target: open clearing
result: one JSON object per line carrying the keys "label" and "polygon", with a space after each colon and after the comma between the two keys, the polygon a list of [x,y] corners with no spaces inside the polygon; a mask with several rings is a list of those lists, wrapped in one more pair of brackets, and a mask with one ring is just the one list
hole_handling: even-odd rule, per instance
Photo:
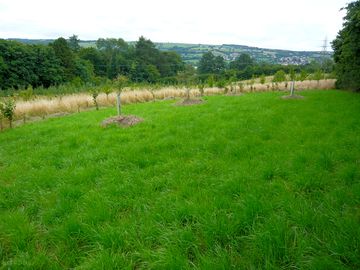
{"label": "open clearing", "polygon": [[123,112],[143,118],[143,122],[128,128],[109,127],[105,129],[100,126],[101,121],[116,114],[115,108],[84,112],[34,123],[0,133],[0,260],[2,269],[192,269],[360,269],[360,96],[354,93],[335,91],[303,91],[303,100],[282,100],[283,92],[252,93],[241,96],[208,96],[205,103],[194,106],[172,106],[176,100],[126,105]]}

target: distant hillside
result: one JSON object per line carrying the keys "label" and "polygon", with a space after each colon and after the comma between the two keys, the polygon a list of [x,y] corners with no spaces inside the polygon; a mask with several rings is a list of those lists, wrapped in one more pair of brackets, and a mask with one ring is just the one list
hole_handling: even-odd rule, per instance
{"label": "distant hillside", "polygon": [[[211,51],[216,55],[220,55],[227,61],[232,61],[239,55],[242,53],[246,53],[259,62],[266,62],[286,65],[290,64],[301,65],[309,63],[313,60],[318,61],[324,56],[322,52],[296,51],[284,50],[268,49],[238,45],[227,44],[219,45],[191,44],[161,43],[156,43],[156,46],[161,50],[169,50],[178,52],[186,62],[196,64],[204,52]],[[331,57],[331,53],[327,53],[327,57]]]}
{"label": "distant hillside", "polygon": [[[158,49],[166,51],[174,51],[180,54],[185,62],[196,65],[200,59],[203,53],[210,51],[216,55],[220,55],[227,61],[232,61],[239,55],[242,53],[246,53],[259,62],[264,62],[287,65],[291,64],[300,65],[307,64],[313,60],[318,61],[324,56],[322,52],[318,51],[298,51],[284,50],[268,49],[238,45],[229,44],[217,45],[174,43],[166,43],[154,42]],[[47,44],[53,41],[49,39],[10,39],[29,44]],[[83,47],[94,47],[96,41],[92,40],[88,41],[81,41],[80,44]],[[331,53],[327,51],[327,57],[331,57]],[[132,44],[135,42],[128,42]]]}

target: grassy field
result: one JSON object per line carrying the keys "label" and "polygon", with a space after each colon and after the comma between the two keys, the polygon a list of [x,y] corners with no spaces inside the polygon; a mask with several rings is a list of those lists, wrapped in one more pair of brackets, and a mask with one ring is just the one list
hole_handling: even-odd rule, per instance
{"label": "grassy field", "polygon": [[304,91],[305,100],[281,100],[281,92],[251,93],[240,96],[212,96],[206,98],[206,103],[195,106],[173,106],[174,100],[126,105],[123,112],[143,117],[145,122],[130,128],[100,128],[100,121],[116,113],[112,108],[86,112],[26,125],[0,134],[0,269],[280,269],[360,269],[360,96],[354,93],[335,91]]}
{"label": "grassy field", "polygon": [[[95,108],[92,93],[78,93],[56,96],[34,96],[29,100],[18,97],[16,103],[14,119],[15,121],[14,125],[18,126],[25,123],[65,114],[78,112]],[[177,97],[183,97],[187,96],[185,87],[179,87],[169,86],[154,90],[147,87],[136,89],[126,89],[121,96],[121,104],[138,103],[162,99],[169,99]],[[247,92],[280,91],[290,91],[290,83],[286,82],[275,84],[271,84],[272,77],[268,76],[266,84],[262,84],[257,80],[254,85],[248,81],[241,81],[242,90],[239,85],[234,84],[227,87],[228,91],[249,93]],[[333,89],[335,86],[335,79],[325,79],[319,81],[313,80],[297,81],[295,86],[296,90],[321,89]],[[116,106],[116,90],[114,89],[109,95],[100,92],[97,98],[97,103],[102,107]],[[225,89],[216,87],[208,88],[204,88],[205,95],[211,95],[224,94]],[[10,126],[9,121],[0,116],[0,132],[4,129]],[[191,88],[191,96],[200,96],[199,88]]]}

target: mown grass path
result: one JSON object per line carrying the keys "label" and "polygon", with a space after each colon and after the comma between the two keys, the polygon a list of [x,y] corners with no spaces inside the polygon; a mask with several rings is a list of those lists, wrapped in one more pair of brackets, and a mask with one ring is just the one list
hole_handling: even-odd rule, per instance
{"label": "mown grass path", "polygon": [[115,109],[86,112],[30,124],[0,133],[0,269],[189,269],[360,269],[360,95],[337,91],[302,91],[305,100],[281,100],[282,93],[257,93],[240,96],[208,96],[205,104],[183,107],[173,106],[174,101],[167,101],[128,105],[124,109],[125,113],[139,116],[145,119],[143,123],[127,129],[99,127],[102,120],[115,114]]}

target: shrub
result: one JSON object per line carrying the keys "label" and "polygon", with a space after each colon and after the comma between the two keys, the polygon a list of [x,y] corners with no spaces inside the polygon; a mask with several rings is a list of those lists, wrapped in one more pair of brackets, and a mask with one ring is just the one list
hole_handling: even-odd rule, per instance
{"label": "shrub", "polygon": [[15,101],[12,99],[10,98],[1,103],[0,107],[1,113],[3,117],[8,119],[10,127],[11,129],[12,127],[12,123],[16,106]]}

